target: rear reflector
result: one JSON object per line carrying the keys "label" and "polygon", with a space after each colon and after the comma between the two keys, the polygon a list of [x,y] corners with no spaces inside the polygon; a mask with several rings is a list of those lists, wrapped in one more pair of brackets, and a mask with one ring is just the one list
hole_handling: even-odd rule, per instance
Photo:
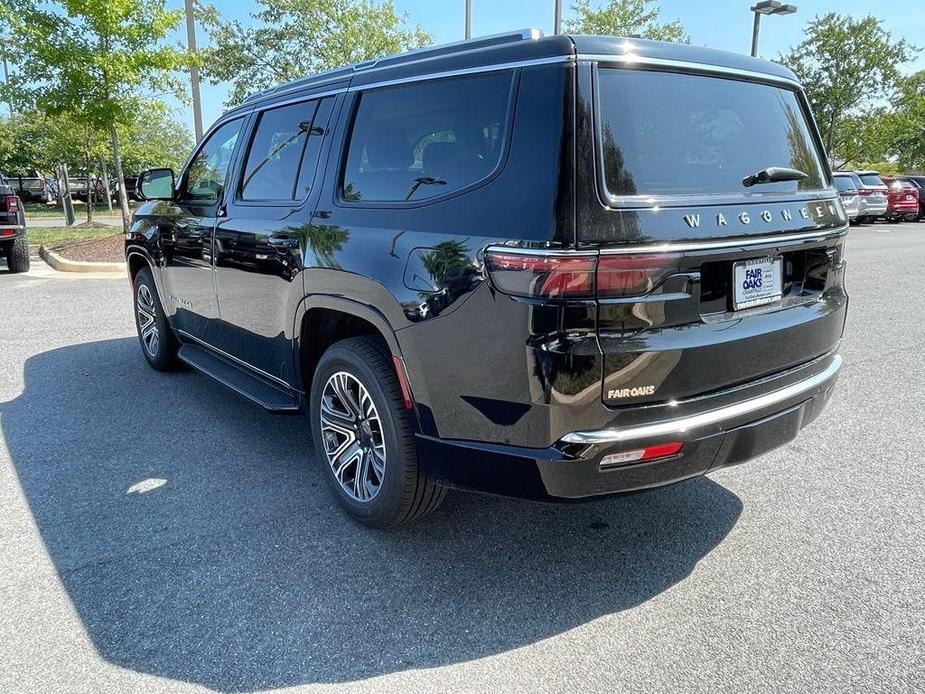
{"label": "rear reflector", "polygon": [[600,468],[604,469],[631,463],[650,461],[675,455],[679,453],[683,446],[683,442],[671,442],[607,455],[603,457],[600,464]]}
{"label": "rear reflector", "polygon": [[677,270],[679,254],[599,255],[595,252],[554,253],[532,252],[514,252],[490,249],[485,252],[486,265],[493,284],[501,292],[516,296],[543,299],[587,299],[641,295],[651,291],[666,277]]}
{"label": "rear reflector", "polygon": [[402,358],[398,356],[393,356],[393,363],[402,393],[404,407],[409,410],[413,408],[413,401],[406,371]]}
{"label": "rear reflector", "polygon": [[0,236],[11,236],[15,233],[15,229],[0,229]]}

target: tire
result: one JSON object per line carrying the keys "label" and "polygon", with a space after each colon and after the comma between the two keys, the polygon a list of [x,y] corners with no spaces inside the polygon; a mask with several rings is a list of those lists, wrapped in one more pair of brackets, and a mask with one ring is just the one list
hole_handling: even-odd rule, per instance
{"label": "tire", "polygon": [[[342,508],[356,521],[373,528],[392,528],[415,521],[437,509],[445,497],[446,490],[428,477],[418,466],[412,414],[406,407],[390,354],[381,340],[367,335],[337,342],[322,354],[313,377],[309,407],[315,446],[315,457],[327,482]],[[340,477],[334,466],[340,466]]]}
{"label": "tire", "polygon": [[150,268],[144,267],[136,274],[133,284],[133,303],[136,328],[144,357],[153,368],[160,371],[174,370],[178,364],[177,356],[179,344],[171,329],[160,301]]}
{"label": "tire", "polygon": [[20,273],[27,272],[30,268],[29,246],[26,236],[20,236],[13,241],[9,246],[7,250],[7,264],[9,272],[14,273]]}

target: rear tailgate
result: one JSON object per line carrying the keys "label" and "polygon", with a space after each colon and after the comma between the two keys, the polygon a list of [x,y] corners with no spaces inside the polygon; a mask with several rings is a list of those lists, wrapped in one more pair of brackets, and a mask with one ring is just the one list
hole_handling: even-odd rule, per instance
{"label": "rear tailgate", "polygon": [[[818,144],[801,95],[783,86],[691,74],[600,67],[595,76],[600,150],[597,156],[599,205],[579,216],[579,247],[599,249],[598,292],[598,339],[603,354],[602,401],[610,407],[675,401],[716,392],[800,365],[835,349],[842,333],[847,300],[842,283],[845,212],[818,153]],[[744,179],[770,167],[786,168],[806,174],[790,180],[745,186]],[[684,104],[682,109],[665,109],[667,103]]]}

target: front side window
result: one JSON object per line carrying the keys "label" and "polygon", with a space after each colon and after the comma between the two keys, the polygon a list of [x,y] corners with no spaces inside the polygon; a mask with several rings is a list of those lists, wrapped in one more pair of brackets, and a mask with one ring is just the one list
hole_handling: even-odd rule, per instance
{"label": "front side window", "polygon": [[181,199],[209,204],[216,202],[222,194],[241,124],[241,119],[236,119],[221,126],[212,134],[195,155],[186,171],[180,190]]}
{"label": "front side window", "polygon": [[467,187],[489,176],[496,168],[501,160],[511,95],[512,73],[503,72],[462,78],[448,79],[373,90],[362,94],[355,118],[342,183],[342,197],[348,201],[375,201],[400,202],[425,200]]}
{"label": "front side window", "polygon": [[[693,195],[774,193],[787,194],[825,189],[825,177],[818,151],[796,92],[772,85],[698,75],[617,68],[598,69],[599,132],[606,188],[612,196],[655,195]],[[748,187],[743,180],[771,166],[797,169],[807,175],[801,180],[781,181]]]}

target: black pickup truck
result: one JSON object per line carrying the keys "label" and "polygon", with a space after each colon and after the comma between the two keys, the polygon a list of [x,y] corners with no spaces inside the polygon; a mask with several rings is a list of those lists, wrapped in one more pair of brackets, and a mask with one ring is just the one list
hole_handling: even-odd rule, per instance
{"label": "black pickup truck", "polygon": [[28,271],[30,266],[28,245],[23,207],[20,199],[3,177],[0,177],[0,254],[6,257],[8,270],[14,273],[24,272]]}

